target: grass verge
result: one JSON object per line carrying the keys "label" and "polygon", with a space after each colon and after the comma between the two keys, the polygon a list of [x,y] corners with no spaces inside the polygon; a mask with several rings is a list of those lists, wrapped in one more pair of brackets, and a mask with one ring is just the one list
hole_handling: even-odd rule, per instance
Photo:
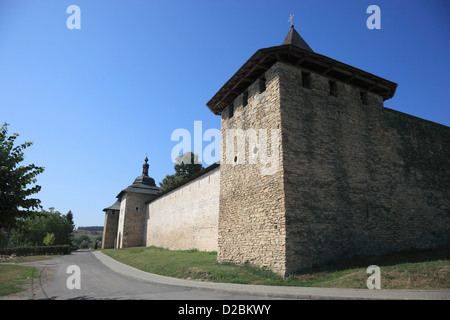
{"label": "grass verge", "polygon": [[377,264],[381,270],[381,289],[450,289],[450,254],[448,248],[440,249],[432,251],[401,253],[379,257],[355,260],[346,260],[345,265],[332,265],[304,272],[284,278],[266,269],[259,268],[249,264],[243,265],[238,265],[231,263],[216,263],[217,252],[201,252],[196,250],[176,251],[152,247],[139,247],[116,250],[110,249],[102,251],[107,255],[121,262],[147,272],[172,277],[202,281],[268,285],[315,287],[358,288],[366,288],[366,281],[369,276],[366,272],[368,265]]}
{"label": "grass verge", "polygon": [[61,255],[40,255],[38,256],[19,256],[9,259],[0,261],[0,297],[3,296],[19,292],[24,291],[22,285],[24,284],[32,278],[39,278],[39,271],[37,268],[29,266],[11,265],[5,263],[16,263],[31,262],[52,259]]}
{"label": "grass verge", "polygon": [[23,291],[22,285],[26,283],[30,278],[38,278],[38,270],[34,267],[14,265],[8,265],[0,264],[0,296],[7,295]]}

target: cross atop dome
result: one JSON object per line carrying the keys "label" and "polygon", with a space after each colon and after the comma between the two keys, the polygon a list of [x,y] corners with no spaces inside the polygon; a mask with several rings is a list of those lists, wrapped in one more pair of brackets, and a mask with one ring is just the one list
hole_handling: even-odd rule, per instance
{"label": "cross atop dome", "polygon": [[293,27],[293,19],[294,15],[290,14],[290,18],[289,18],[288,22],[290,22],[291,26],[292,29]]}

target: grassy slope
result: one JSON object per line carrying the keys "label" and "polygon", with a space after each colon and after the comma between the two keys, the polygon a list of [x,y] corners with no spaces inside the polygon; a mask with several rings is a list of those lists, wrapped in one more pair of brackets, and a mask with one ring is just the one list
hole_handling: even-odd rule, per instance
{"label": "grassy slope", "polygon": [[24,290],[21,287],[28,279],[37,277],[38,273],[37,269],[33,267],[20,266],[16,265],[4,265],[0,264],[0,296],[6,295],[22,291]]}
{"label": "grassy slope", "polygon": [[450,254],[448,248],[434,251],[405,253],[355,261],[341,266],[325,267],[318,269],[307,271],[301,274],[291,276],[285,279],[269,271],[249,265],[237,265],[230,263],[216,263],[216,252],[182,251],[170,251],[165,249],[140,247],[117,250],[103,250],[104,253],[119,261],[148,272],[174,277],[204,281],[224,282],[254,284],[351,288],[366,288],[366,281],[369,276],[366,272],[367,267],[373,263],[381,267],[381,288],[386,289],[450,289]]}
{"label": "grassy slope", "polygon": [[7,295],[23,291],[22,285],[24,284],[32,278],[37,278],[39,273],[37,269],[33,267],[26,266],[12,265],[2,264],[2,262],[11,263],[31,262],[44,260],[51,259],[59,256],[49,255],[39,256],[20,256],[6,260],[0,262],[0,296]]}

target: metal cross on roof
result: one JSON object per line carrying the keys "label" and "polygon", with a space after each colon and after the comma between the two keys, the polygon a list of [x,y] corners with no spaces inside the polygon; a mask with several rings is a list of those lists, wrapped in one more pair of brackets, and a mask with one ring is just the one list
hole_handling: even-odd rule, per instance
{"label": "metal cross on roof", "polygon": [[288,22],[290,22],[292,28],[293,24],[293,19],[294,15],[290,14],[290,18],[289,18]]}

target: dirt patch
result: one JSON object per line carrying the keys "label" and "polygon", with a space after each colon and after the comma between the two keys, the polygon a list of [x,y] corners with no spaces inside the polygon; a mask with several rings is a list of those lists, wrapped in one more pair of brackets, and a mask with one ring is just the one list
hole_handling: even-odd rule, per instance
{"label": "dirt patch", "polygon": [[0,255],[0,262],[5,262],[6,260],[6,262],[11,259],[15,258],[17,256],[14,254],[10,255]]}
{"label": "dirt patch", "polygon": [[187,280],[204,281],[209,281],[210,277],[211,277],[211,273],[207,271],[197,267],[191,267],[190,269],[183,273],[183,277],[182,278]]}

